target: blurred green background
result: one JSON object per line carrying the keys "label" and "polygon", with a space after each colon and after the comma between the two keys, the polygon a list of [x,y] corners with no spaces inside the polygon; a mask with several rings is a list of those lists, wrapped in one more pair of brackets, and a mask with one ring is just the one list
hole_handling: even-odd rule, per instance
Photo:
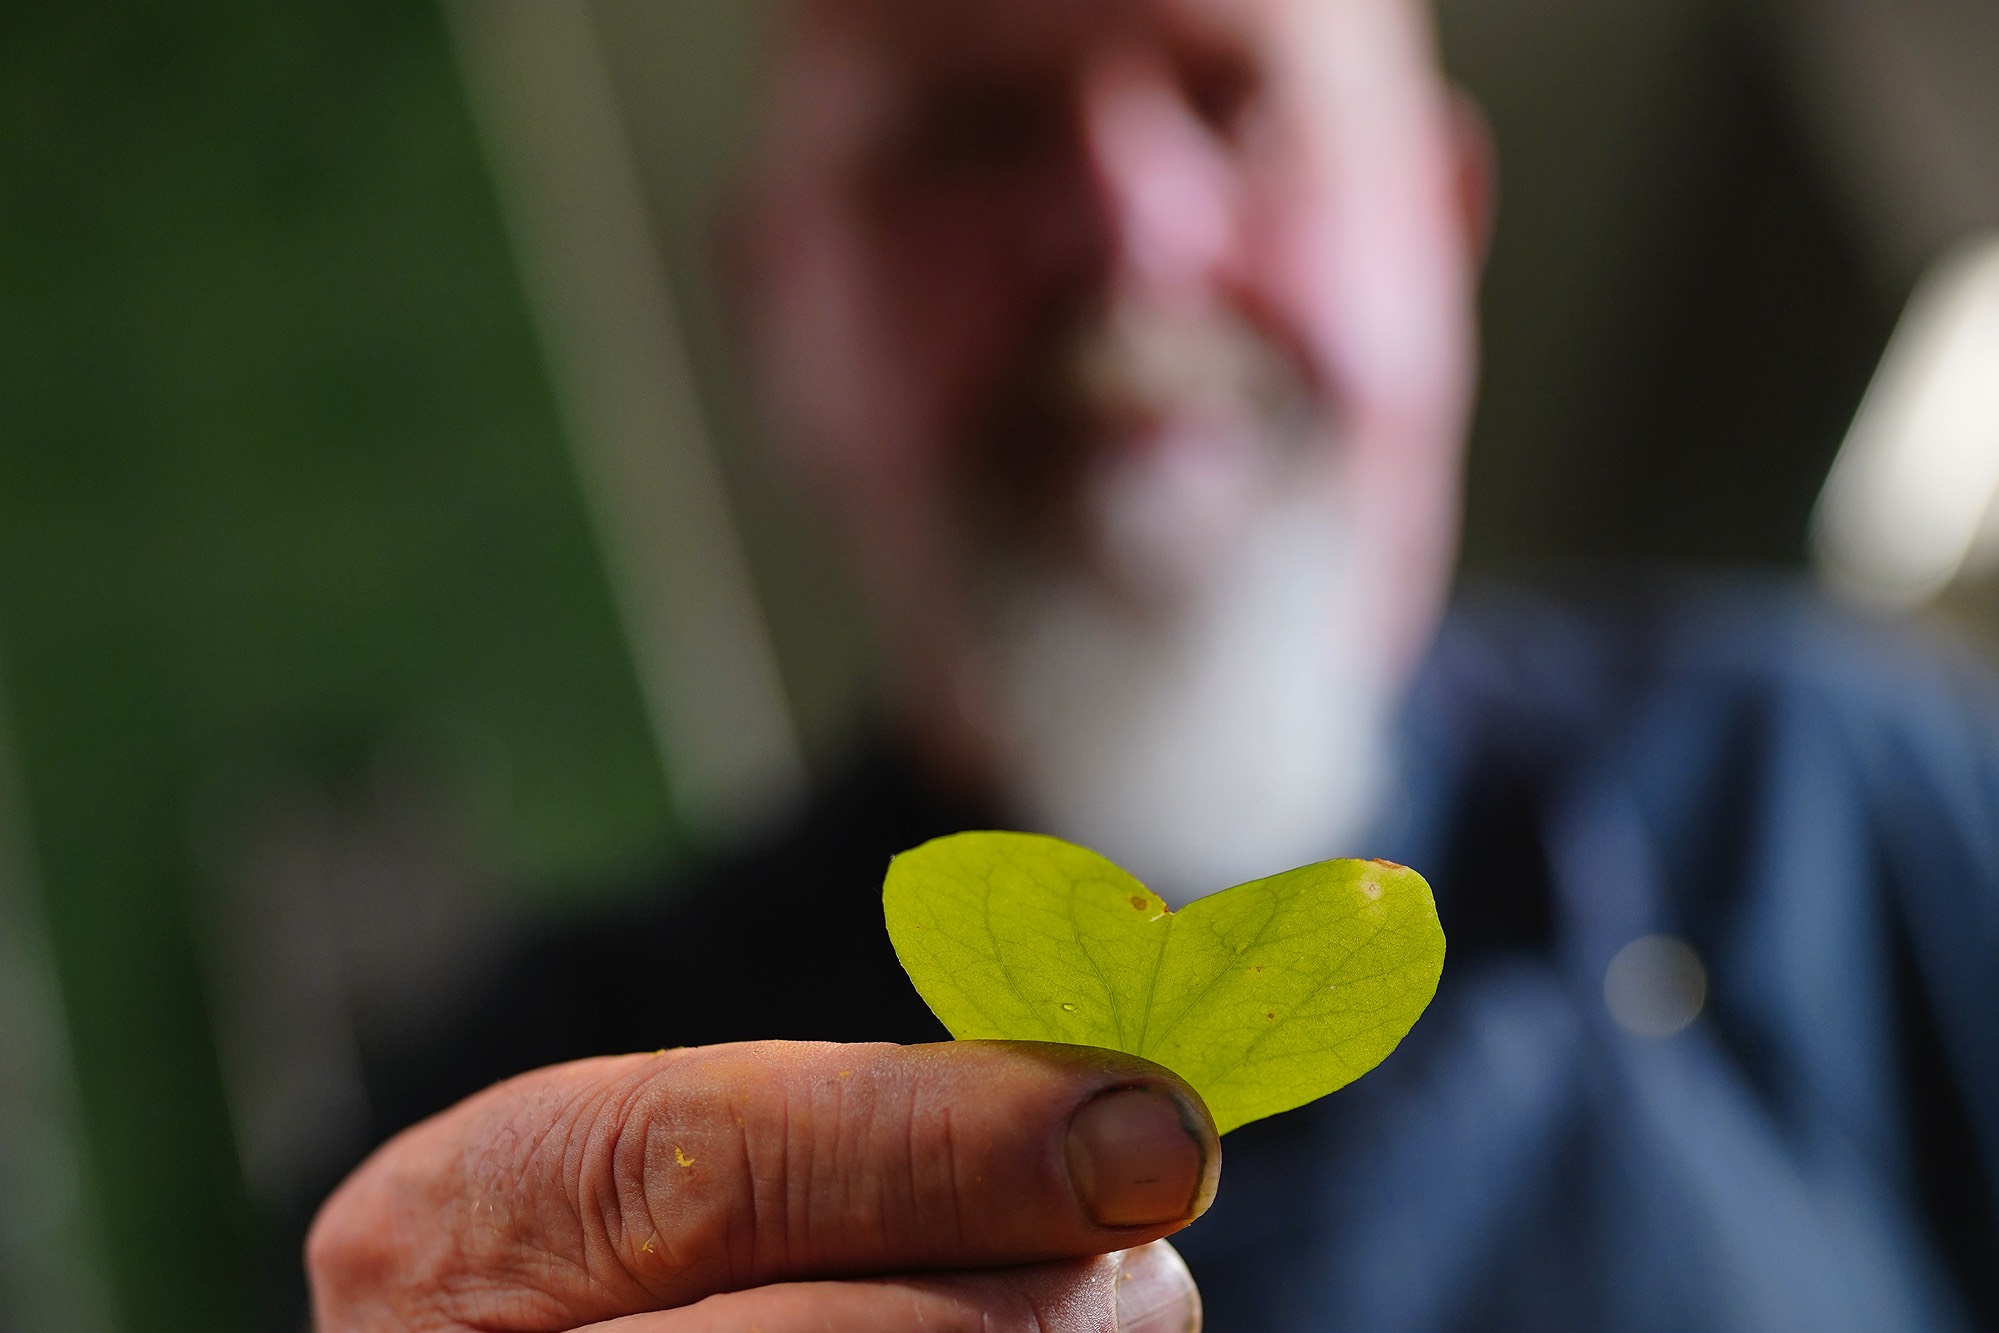
{"label": "blurred green background", "polygon": [[384,747],[416,752],[464,823],[492,884],[555,891],[670,857],[675,843],[662,776],[440,15],[427,3],[203,3],[20,6],[0,36],[0,645],[24,811],[69,1038],[94,1222],[120,1328],[242,1328],[252,1319],[259,1259],[210,1033],[197,936],[204,857],[257,784],[296,774],[336,795],[363,786]]}

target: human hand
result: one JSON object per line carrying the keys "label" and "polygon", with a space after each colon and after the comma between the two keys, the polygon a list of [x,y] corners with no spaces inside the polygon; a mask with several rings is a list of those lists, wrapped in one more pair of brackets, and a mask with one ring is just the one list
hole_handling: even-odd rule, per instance
{"label": "human hand", "polygon": [[968,1042],[913,1047],[763,1042],[583,1061],[519,1076],[403,1133],[361,1166],[324,1205],[306,1245],[318,1333],[492,1333],[591,1329],[635,1333],[735,1330],[891,1333],[904,1329],[1039,1330],[1048,1333],[1183,1333],[1200,1328],[1199,1299],[1179,1258],[1160,1240],[1203,1212],[1216,1191],[1220,1148],[1208,1111],[1186,1085],[1158,1065],[1108,1052],[1050,1045]]}

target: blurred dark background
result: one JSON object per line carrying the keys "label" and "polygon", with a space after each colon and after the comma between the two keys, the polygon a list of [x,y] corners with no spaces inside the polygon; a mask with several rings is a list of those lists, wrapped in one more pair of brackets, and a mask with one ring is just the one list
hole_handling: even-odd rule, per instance
{"label": "blurred dark background", "polygon": [[[852,596],[799,502],[766,467],[725,352],[707,254],[714,207],[744,127],[762,7],[737,0],[303,0],[283,7],[188,1],[27,7],[0,26],[0,1330],[260,1328],[267,1225],[358,1146],[361,1045],[422,1035],[500,936],[551,913],[661,880],[680,856],[754,828],[848,743],[870,668]],[[1813,505],[1918,279],[1951,245],[1999,224],[1999,6],[1979,0],[1443,0],[1447,60],[1489,110],[1500,145],[1503,201],[1486,288],[1486,375],[1470,480],[1466,575],[1515,578],[1611,563],[1749,564],[1805,572]]]}

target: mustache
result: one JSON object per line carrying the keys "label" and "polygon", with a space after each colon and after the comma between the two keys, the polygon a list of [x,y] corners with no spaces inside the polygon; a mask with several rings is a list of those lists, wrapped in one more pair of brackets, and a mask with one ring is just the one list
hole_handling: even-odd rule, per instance
{"label": "mustache", "polygon": [[1078,510],[1093,477],[1135,458],[1167,423],[1223,419],[1275,445],[1282,456],[1325,415],[1316,384],[1292,348],[1241,313],[1215,303],[1176,309],[1149,300],[1113,299],[1077,316],[1051,317],[1031,343],[1035,351],[986,401],[983,419],[966,435],[972,447],[963,476],[965,511],[988,540],[1061,540],[1089,527],[1087,515]]}
{"label": "mustache", "polygon": [[1302,411],[1310,401],[1311,385],[1296,357],[1250,320],[1228,308],[1206,307],[1189,311],[1167,311],[1152,303],[1115,302],[1076,328],[1060,348],[1057,374],[1061,391],[1086,417],[1160,419],[1182,411],[1225,403],[1265,416]]}

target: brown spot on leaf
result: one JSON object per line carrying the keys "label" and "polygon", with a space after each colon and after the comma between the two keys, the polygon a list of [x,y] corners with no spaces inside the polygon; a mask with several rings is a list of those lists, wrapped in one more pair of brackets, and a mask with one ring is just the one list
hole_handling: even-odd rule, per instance
{"label": "brown spot on leaf", "polygon": [[1391,861],[1376,858],[1371,860],[1370,863],[1388,869],[1398,871],[1407,871],[1407,867]]}
{"label": "brown spot on leaf", "polygon": [[1147,907],[1147,901],[1143,896],[1137,895],[1133,895],[1129,900],[1131,906],[1136,910],[1144,911]]}

